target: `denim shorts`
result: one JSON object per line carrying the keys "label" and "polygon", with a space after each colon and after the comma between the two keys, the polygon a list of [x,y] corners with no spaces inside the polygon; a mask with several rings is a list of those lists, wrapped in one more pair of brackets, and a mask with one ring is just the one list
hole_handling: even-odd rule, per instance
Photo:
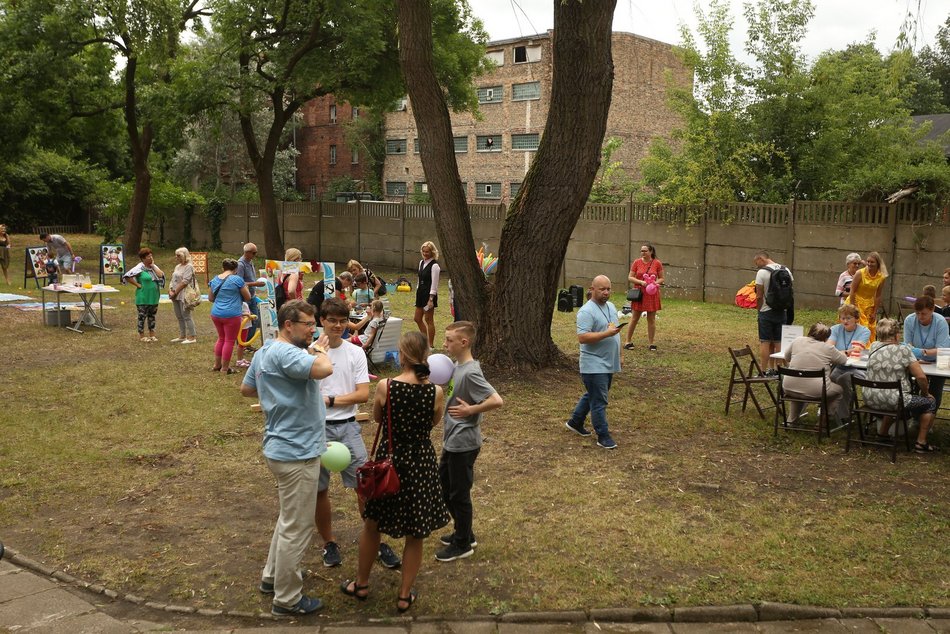
{"label": "denim shorts", "polygon": [[[352,457],[350,465],[340,473],[344,488],[355,488],[357,483],[356,476],[356,470],[368,460],[367,450],[361,435],[360,422],[354,422],[326,425],[326,441],[340,442],[348,448]],[[321,466],[321,470],[319,480],[318,491],[323,491],[328,488],[330,479],[330,472]]]}
{"label": "denim shorts", "polygon": [[758,326],[759,340],[763,342],[776,342],[781,341],[782,327],[785,323],[785,310],[773,310],[761,311],[758,314]]}

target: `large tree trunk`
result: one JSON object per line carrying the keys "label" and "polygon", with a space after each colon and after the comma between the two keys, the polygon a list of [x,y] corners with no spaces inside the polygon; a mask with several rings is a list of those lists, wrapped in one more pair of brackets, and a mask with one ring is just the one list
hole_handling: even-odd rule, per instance
{"label": "large tree trunk", "polygon": [[124,73],[125,95],[123,110],[132,155],[133,171],[135,178],[131,207],[126,226],[124,238],[125,252],[135,254],[139,251],[150,194],[151,178],[148,162],[153,134],[152,123],[146,122],[139,131],[136,85],[137,57],[129,57]]}
{"label": "large tree trunk", "polygon": [[461,187],[454,147],[450,116],[443,92],[436,77],[432,58],[431,11],[429,0],[398,0],[399,55],[419,135],[420,155],[433,206],[438,244],[442,254],[441,266],[450,272],[454,290],[457,317],[472,321],[477,325],[481,324],[486,292],[485,277],[478,265],[465,195]]}
{"label": "large tree trunk", "polygon": [[431,26],[428,0],[399,0],[400,57],[420,137],[420,152],[436,213],[436,225],[464,317],[479,314],[478,356],[489,365],[510,368],[535,368],[562,362],[564,357],[551,338],[550,329],[558,285],[558,271],[598,169],[612,91],[611,23],[616,0],[583,1],[577,0],[554,0],[553,77],[549,114],[540,146],[519,194],[509,210],[502,234],[496,277],[486,302],[471,270],[475,267],[470,222],[461,194],[452,141],[450,119],[432,70],[431,49],[421,40],[430,38]]}
{"label": "large tree trunk", "polygon": [[133,168],[135,179],[131,207],[125,231],[124,242],[126,254],[137,254],[141,246],[141,240],[144,229],[144,223],[149,201],[151,180],[151,175],[147,162],[133,161]]}
{"label": "large tree trunk", "polygon": [[277,217],[273,183],[273,168],[281,132],[286,121],[282,108],[281,98],[273,99],[275,110],[274,118],[262,152],[259,148],[251,114],[240,114],[239,118],[243,137],[254,169],[258,187],[260,207],[259,211],[264,239],[265,254],[268,259],[283,260],[284,247]]}

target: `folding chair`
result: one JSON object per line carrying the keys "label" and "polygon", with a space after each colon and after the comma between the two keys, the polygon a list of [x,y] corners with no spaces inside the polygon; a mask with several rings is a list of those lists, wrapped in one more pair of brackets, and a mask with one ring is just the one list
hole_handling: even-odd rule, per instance
{"label": "folding chair", "polygon": [[380,341],[388,319],[382,319],[378,324],[373,340],[364,349],[369,369],[374,374],[380,374],[379,368],[373,360],[372,358],[373,352]]}
{"label": "folding chair", "polygon": [[[777,380],[777,376],[762,376],[761,369],[750,347],[747,345],[743,348],[738,350],[728,348],[733,363],[729,385],[726,398],[725,413],[729,413],[730,404],[739,402],[738,393],[734,399],[733,392],[736,385],[742,384],[744,388],[742,399],[742,411],[746,411],[747,401],[751,399],[761,418],[765,420],[765,415],[752,389],[756,385],[763,385],[766,389],[772,404],[764,409],[769,409],[775,406],[776,398],[771,388],[770,383]],[[748,357],[748,368],[744,367],[744,359]]]}
{"label": "folding chair", "polygon": [[[832,431],[838,431],[847,425],[842,424],[832,429],[830,425],[831,415],[827,393],[827,385],[828,381],[824,369],[812,370],[798,370],[785,367],[778,367],[779,385],[774,424],[776,436],[778,432],[780,416],[784,430],[815,432],[820,443],[823,429],[830,439]],[[817,425],[815,427],[799,425],[797,421],[788,422],[786,403],[800,403],[804,407],[810,404],[817,404],[820,408]],[[821,381],[821,395],[816,397],[804,396],[791,396],[786,393],[784,387],[784,380],[787,376],[803,379],[813,379]]]}
{"label": "folding chair", "polygon": [[[859,436],[854,442],[867,445],[887,447],[891,447],[891,462],[895,463],[900,426],[903,425],[906,449],[910,451],[910,441],[907,420],[908,416],[904,408],[904,399],[900,381],[875,381],[852,376],[853,389],[851,410],[853,415],[849,421],[846,448],[849,453],[852,440],[852,427],[857,426]],[[898,396],[896,409],[884,410],[866,405],[861,406],[860,402],[863,397],[863,391],[867,388],[886,390],[896,390]],[[891,441],[884,441],[877,438],[877,428],[872,433],[870,429],[874,417],[886,417],[894,417],[896,426],[894,436]],[[858,395],[858,386],[862,389],[861,399]]]}

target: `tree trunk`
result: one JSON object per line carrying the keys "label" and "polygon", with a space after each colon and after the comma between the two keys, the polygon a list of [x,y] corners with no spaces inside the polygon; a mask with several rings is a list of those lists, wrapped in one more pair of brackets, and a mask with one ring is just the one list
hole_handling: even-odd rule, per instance
{"label": "tree trunk", "polygon": [[503,227],[496,277],[486,297],[470,270],[477,269],[471,231],[455,162],[450,119],[432,70],[431,51],[421,40],[430,38],[431,22],[427,0],[399,0],[400,57],[420,137],[421,156],[436,213],[436,227],[445,252],[463,316],[479,315],[478,356],[488,365],[509,368],[536,368],[563,362],[565,358],[553,342],[550,331],[558,284],[557,276],[571,236],[585,204],[598,169],[612,91],[611,23],[616,0],[585,2],[578,0],[554,0],[553,75],[549,113],[539,149]]}
{"label": "tree trunk", "polygon": [[242,133],[255,174],[258,188],[260,206],[259,211],[264,239],[265,254],[268,259],[283,260],[284,248],[276,212],[276,203],[273,184],[273,168],[281,132],[287,117],[283,116],[281,98],[272,99],[275,108],[273,121],[262,153],[259,148],[251,114],[239,114]]}
{"label": "tree trunk", "polygon": [[151,174],[147,162],[141,163],[134,161],[133,168],[135,179],[131,207],[125,231],[124,242],[126,254],[137,254],[141,246],[141,240],[144,229],[144,222],[150,196]]}
{"label": "tree trunk", "polygon": [[153,134],[153,128],[150,122],[146,122],[139,131],[136,85],[137,57],[129,56],[123,76],[125,87],[123,111],[132,156],[133,170],[135,178],[131,207],[127,221],[124,238],[125,252],[135,254],[139,251],[150,194],[151,178],[148,162]]}

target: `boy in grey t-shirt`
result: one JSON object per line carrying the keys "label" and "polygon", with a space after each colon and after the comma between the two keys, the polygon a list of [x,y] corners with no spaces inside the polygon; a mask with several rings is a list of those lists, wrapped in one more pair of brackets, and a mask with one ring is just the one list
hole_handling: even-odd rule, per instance
{"label": "boy in grey t-shirt", "polygon": [[474,465],[482,443],[480,425],[482,413],[502,407],[503,400],[485,378],[478,362],[472,357],[471,346],[476,333],[472,322],[456,321],[446,328],[444,349],[457,361],[452,380],[446,392],[446,412],[444,416],[444,442],[439,468],[444,500],[454,521],[454,532],[440,538],[444,547],[436,553],[436,559],[445,562],[467,557],[473,554],[476,543],[472,528],[473,511],[471,493],[474,477]]}

